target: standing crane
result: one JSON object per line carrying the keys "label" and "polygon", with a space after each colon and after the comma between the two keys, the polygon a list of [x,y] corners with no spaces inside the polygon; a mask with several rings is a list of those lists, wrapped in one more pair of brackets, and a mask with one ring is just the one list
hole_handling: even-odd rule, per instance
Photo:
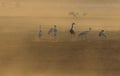
{"label": "standing crane", "polygon": [[38,35],[40,39],[41,38],[43,34],[42,32],[41,25],[40,26],[38,31]]}
{"label": "standing crane", "polygon": [[54,27],[50,28],[48,32],[48,34],[54,36],[54,40],[56,37],[58,32],[57,27],[55,24]]}
{"label": "standing crane", "polygon": [[72,36],[75,36],[75,32],[76,34],[74,27],[75,23],[72,23],[71,27],[69,31],[71,35],[72,40],[74,40],[74,37]]}
{"label": "standing crane", "polygon": [[108,37],[105,35],[105,31],[103,30],[102,29],[99,33],[99,37]]}
{"label": "standing crane", "polygon": [[72,25],[70,29],[70,33],[71,35],[75,35],[75,31],[74,27],[75,23],[72,23]]}
{"label": "standing crane", "polygon": [[78,36],[87,36],[87,35],[91,30],[91,28],[89,28],[89,29],[81,31]]}

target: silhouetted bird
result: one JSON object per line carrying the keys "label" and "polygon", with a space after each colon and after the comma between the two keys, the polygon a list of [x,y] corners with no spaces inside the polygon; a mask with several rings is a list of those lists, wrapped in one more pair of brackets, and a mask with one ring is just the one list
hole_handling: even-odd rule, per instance
{"label": "silhouetted bird", "polygon": [[52,35],[56,36],[58,31],[56,26],[55,24],[53,28],[50,28],[49,32],[48,30],[48,34],[54,34]]}
{"label": "silhouetted bird", "polygon": [[75,23],[72,23],[72,25],[70,31],[71,35],[74,35],[75,34],[75,30],[74,27]]}
{"label": "silhouetted bird", "polygon": [[42,34],[41,24],[38,32],[38,36],[41,37],[43,33]]}
{"label": "silhouetted bird", "polygon": [[106,37],[104,29],[103,31],[102,29],[99,33],[99,37]]}
{"label": "silhouetted bird", "polygon": [[79,36],[87,35],[91,30],[91,28],[87,29],[89,30],[84,30],[79,33]]}

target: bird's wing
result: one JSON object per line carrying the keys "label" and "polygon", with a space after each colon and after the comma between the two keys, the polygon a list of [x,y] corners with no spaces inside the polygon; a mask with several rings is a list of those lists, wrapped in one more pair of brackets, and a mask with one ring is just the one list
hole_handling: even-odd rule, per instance
{"label": "bird's wing", "polygon": [[49,35],[52,31],[53,33],[53,28],[49,28],[51,29],[48,31],[48,33]]}
{"label": "bird's wing", "polygon": [[59,30],[55,29],[54,28],[54,32],[57,32]]}
{"label": "bird's wing", "polygon": [[41,28],[40,30],[39,28],[38,33],[42,32]]}
{"label": "bird's wing", "polygon": [[86,31],[79,32],[81,33],[78,35],[82,35],[85,34],[89,32],[87,29]]}

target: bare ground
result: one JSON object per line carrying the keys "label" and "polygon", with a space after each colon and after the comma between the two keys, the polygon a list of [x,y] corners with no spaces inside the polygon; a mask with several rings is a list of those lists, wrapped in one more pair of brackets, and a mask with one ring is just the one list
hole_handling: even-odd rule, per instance
{"label": "bare ground", "polygon": [[91,32],[87,37],[87,38],[78,39],[77,34],[76,37],[71,37],[67,32],[63,32],[59,34],[56,41],[52,40],[49,39],[49,36],[45,35],[40,41],[35,31],[25,30],[24,29],[21,31],[17,30],[17,32],[11,31],[13,30],[8,31],[4,31],[0,32],[0,41],[1,39],[0,46],[0,76],[119,76],[120,74],[120,45],[120,36],[120,32],[116,32],[110,31],[108,33],[108,38],[100,38],[97,36],[97,32]]}

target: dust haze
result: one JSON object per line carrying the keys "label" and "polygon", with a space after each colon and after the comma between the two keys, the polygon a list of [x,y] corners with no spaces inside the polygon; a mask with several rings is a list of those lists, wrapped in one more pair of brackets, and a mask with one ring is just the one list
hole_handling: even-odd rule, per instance
{"label": "dust haze", "polygon": [[[63,0],[59,1],[55,0],[19,0],[11,0],[13,1],[8,0],[4,1],[5,0],[0,0],[0,40],[0,76],[119,76],[120,74],[120,67],[119,69],[120,63],[120,27],[120,14],[119,7],[108,6],[102,7],[95,6],[93,7],[83,6],[81,5],[94,4],[98,4],[103,5],[106,3],[115,3],[119,4],[120,0],[100,0],[102,1],[94,0],[90,0],[92,1],[86,0]],[[57,33],[56,39],[51,38],[51,36],[49,36],[47,32],[54,25],[56,25],[58,30],[58,35]],[[86,36],[80,37],[78,37],[78,34],[83,30],[89,29],[87,28],[92,28],[91,32]],[[75,28],[76,34],[75,36],[71,36],[69,32],[71,25],[74,21],[76,23]],[[100,38],[98,35],[99,31],[101,30],[104,29],[106,34],[107,38]],[[43,32],[43,35],[40,39],[38,36],[38,31],[40,24]],[[78,13],[77,17],[75,17],[71,15],[69,15],[69,12],[73,12]],[[87,15],[83,15],[86,14],[87,12]]]}

